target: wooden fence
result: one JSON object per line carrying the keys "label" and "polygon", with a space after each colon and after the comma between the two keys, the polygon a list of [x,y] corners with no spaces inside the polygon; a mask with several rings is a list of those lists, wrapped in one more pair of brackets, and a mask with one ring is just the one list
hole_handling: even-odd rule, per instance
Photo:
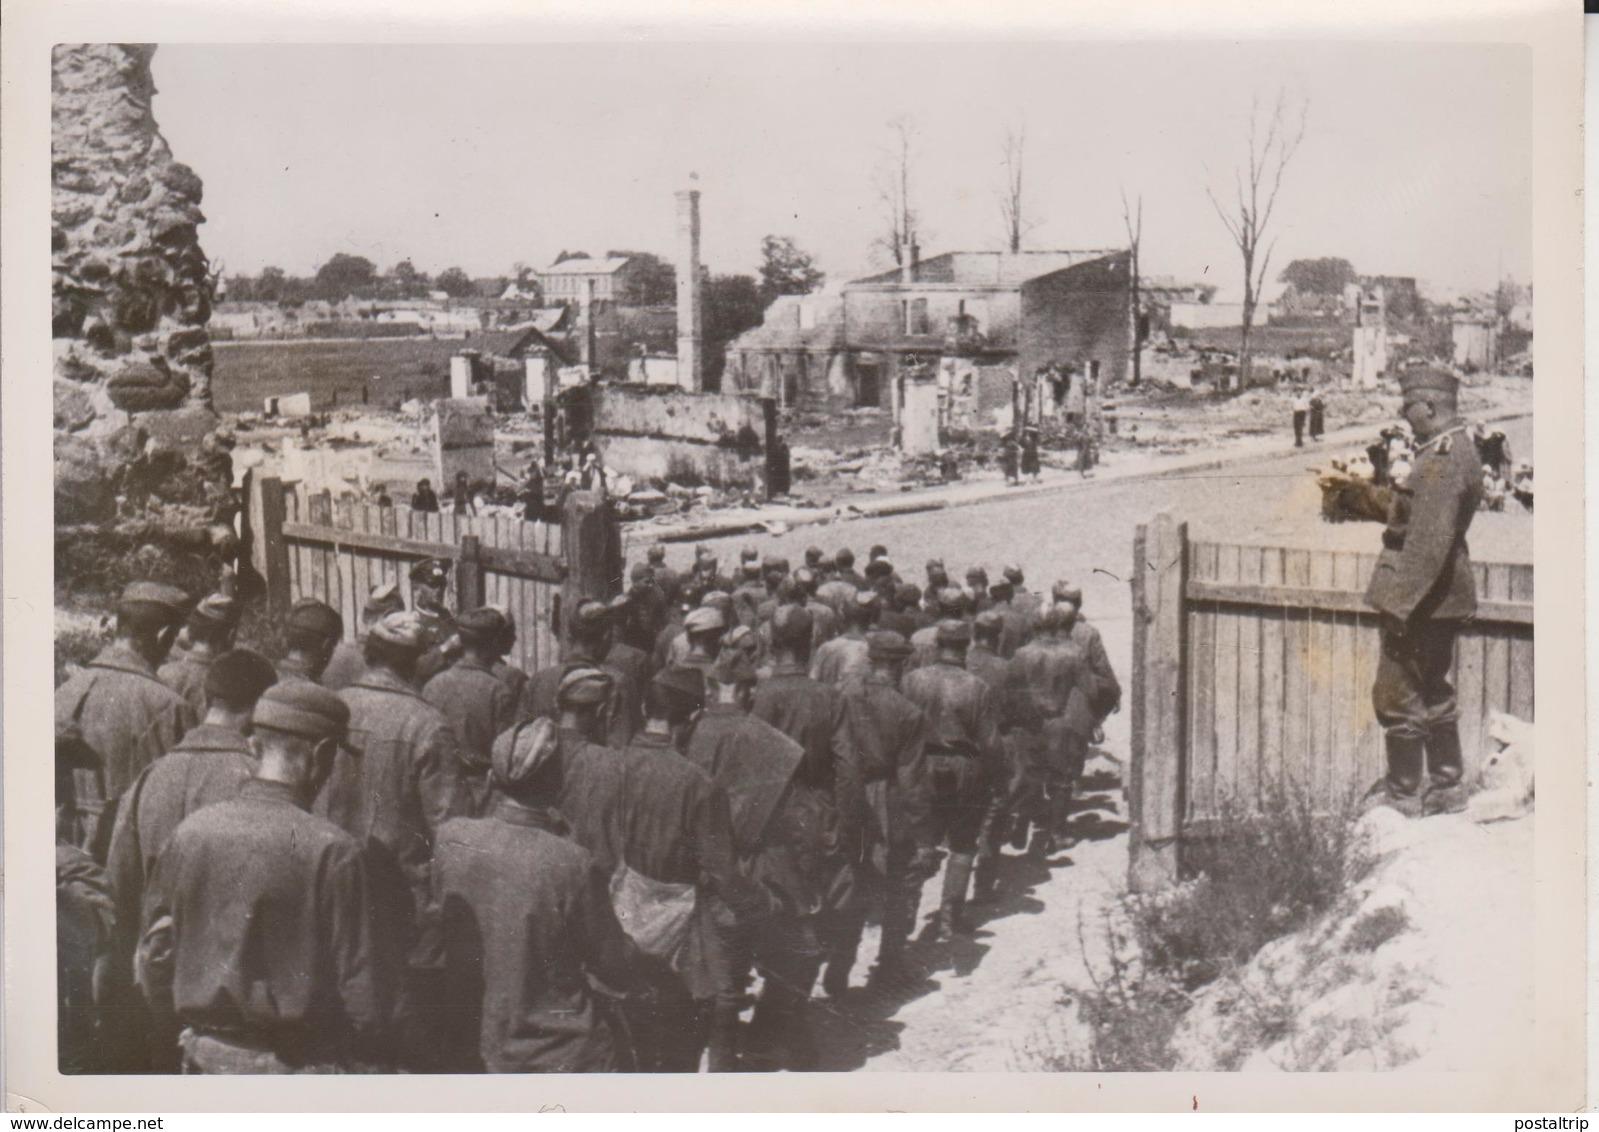
{"label": "wooden fence", "polygon": [[583,597],[609,598],[621,588],[620,543],[617,522],[605,503],[589,492],[570,495],[559,523],[532,523],[504,517],[474,517],[363,504],[264,477],[251,491],[249,520],[253,558],[265,581],[269,612],[276,623],[294,601],[308,597],[324,601],[342,613],[347,639],[355,639],[361,631],[361,609],[371,588],[393,581],[411,605],[409,567],[430,556],[451,561],[449,604],[457,610],[495,604],[508,610],[517,625],[517,641],[508,659],[529,673],[559,660],[563,613]]}
{"label": "wooden fence", "polygon": [[[1145,891],[1171,881],[1182,867],[1181,841],[1202,835],[1235,809],[1259,811],[1276,783],[1307,791],[1317,808],[1332,813],[1384,773],[1382,734],[1372,713],[1371,689],[1379,653],[1377,617],[1362,601],[1377,555],[1190,541],[1185,525],[1164,514],[1136,534],[1133,591],[1134,633],[1131,766],[1129,776],[1132,886]],[[1480,762],[1486,719],[1494,710],[1533,719],[1533,566],[1476,563],[1479,612],[1458,638],[1454,673],[1468,777]]]}

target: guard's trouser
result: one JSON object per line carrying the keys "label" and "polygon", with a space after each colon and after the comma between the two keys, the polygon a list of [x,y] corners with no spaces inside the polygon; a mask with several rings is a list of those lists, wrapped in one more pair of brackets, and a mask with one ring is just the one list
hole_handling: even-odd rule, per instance
{"label": "guard's trouser", "polygon": [[1414,622],[1402,632],[1387,624],[1381,632],[1381,653],[1373,690],[1373,707],[1388,739],[1390,788],[1401,791],[1418,788],[1422,769],[1413,755],[1418,746],[1426,749],[1426,771],[1435,787],[1458,784],[1463,774],[1457,726],[1458,707],[1455,690],[1449,678],[1460,623],[1452,620]]}

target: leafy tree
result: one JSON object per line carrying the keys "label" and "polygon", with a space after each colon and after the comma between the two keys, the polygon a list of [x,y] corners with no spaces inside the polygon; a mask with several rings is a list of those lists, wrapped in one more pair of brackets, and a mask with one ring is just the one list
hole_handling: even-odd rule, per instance
{"label": "leafy tree", "polygon": [[394,298],[402,299],[424,297],[429,289],[428,278],[425,273],[418,272],[409,259],[405,259],[391,268],[384,280],[384,292]]}
{"label": "leafy tree", "polygon": [[1347,285],[1357,282],[1358,277],[1352,265],[1345,259],[1337,257],[1324,257],[1315,259],[1298,259],[1287,265],[1279,276],[1279,280],[1292,286],[1301,293],[1329,296],[1341,295]]}
{"label": "leafy tree", "polygon": [[364,296],[372,293],[377,277],[376,265],[364,257],[337,253],[317,270],[313,285],[314,297],[330,301],[339,301],[351,295]]}
{"label": "leafy tree", "polygon": [[276,302],[285,299],[287,276],[283,269],[275,266],[266,266],[262,270],[253,287],[255,298],[260,301]]}
{"label": "leafy tree", "polygon": [[454,298],[470,295],[474,290],[474,285],[470,277],[459,267],[450,267],[439,274],[436,280],[437,289],[442,290]]}
{"label": "leafy tree", "polygon": [[759,284],[751,275],[710,275],[703,285],[704,319],[703,333],[706,341],[714,346],[726,344],[748,329],[760,325],[765,308]]}
{"label": "leafy tree", "polygon": [[763,301],[768,303],[778,295],[799,295],[808,294],[822,286],[825,280],[825,274],[816,268],[812,256],[798,248],[792,237],[768,235],[763,238],[761,246],[760,290]]}
{"label": "leafy tree", "polygon": [[571,251],[563,249],[554,260],[554,264],[558,265],[569,260],[576,259],[586,259],[591,258],[586,251]]}
{"label": "leafy tree", "polygon": [[611,258],[627,258],[630,262],[628,291],[620,298],[625,305],[651,306],[672,305],[676,298],[676,270],[673,263],[653,253],[629,250],[610,250],[605,254]]}

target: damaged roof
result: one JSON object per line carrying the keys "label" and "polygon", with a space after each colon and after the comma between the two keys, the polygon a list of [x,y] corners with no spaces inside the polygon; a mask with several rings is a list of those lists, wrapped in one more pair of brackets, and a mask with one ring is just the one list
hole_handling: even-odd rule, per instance
{"label": "damaged roof", "polygon": [[538,273],[541,275],[610,275],[621,269],[628,261],[628,257],[607,257],[603,259],[583,258],[575,258],[551,265]]}
{"label": "damaged roof", "polygon": [[[1070,267],[1119,253],[1122,249],[1075,250],[1007,252],[950,252],[919,261],[914,268],[914,285],[932,283],[1002,286],[1016,285]],[[847,287],[901,284],[901,270],[895,269],[853,281]]]}

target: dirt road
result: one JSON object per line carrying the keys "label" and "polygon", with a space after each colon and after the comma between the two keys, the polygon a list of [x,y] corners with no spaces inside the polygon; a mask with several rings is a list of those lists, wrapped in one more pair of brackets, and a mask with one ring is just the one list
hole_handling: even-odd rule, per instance
{"label": "dirt road", "polygon": [[[972,564],[984,564],[993,578],[1007,562],[1022,565],[1031,588],[1046,589],[1055,578],[1074,579],[1085,589],[1085,613],[1099,628],[1124,684],[1130,675],[1131,619],[1128,577],[1135,526],[1165,509],[1190,523],[1193,536],[1375,552],[1380,528],[1373,524],[1326,525],[1319,519],[1319,494],[1309,469],[1329,454],[1309,449],[1303,454],[1241,462],[1222,470],[1159,479],[1102,484],[1065,493],[931,513],[808,527],[773,538],[732,537],[714,542],[725,566],[736,565],[739,547],[747,544],[800,561],[806,546],[851,547],[862,560],[871,544],[886,544],[903,577],[920,581],[927,558],[941,556],[956,579]],[[895,999],[883,1000],[853,989],[838,1003],[818,1002],[818,1026],[826,1069],[935,1070],[1037,1068],[1040,1051],[1057,1053],[1072,1036],[1058,1032],[1058,989],[1063,982],[1080,982],[1084,976],[1078,926],[1095,947],[1098,908],[1121,889],[1126,867],[1125,810],[1118,777],[1101,773],[1074,819],[1079,845],[1043,866],[1008,859],[1007,893],[968,942],[918,948],[929,979]],[[1531,561],[1532,516],[1517,511],[1479,515],[1470,540],[1478,560]],[[1128,752],[1128,714],[1109,719],[1105,749],[1119,760]],[[1525,417],[1505,427],[1519,458],[1532,457],[1531,419]],[[667,552],[673,566],[688,567],[693,548],[675,545]],[[873,954],[875,936],[869,936],[855,980],[858,988]],[[937,905],[937,878],[924,889],[923,914]]]}

